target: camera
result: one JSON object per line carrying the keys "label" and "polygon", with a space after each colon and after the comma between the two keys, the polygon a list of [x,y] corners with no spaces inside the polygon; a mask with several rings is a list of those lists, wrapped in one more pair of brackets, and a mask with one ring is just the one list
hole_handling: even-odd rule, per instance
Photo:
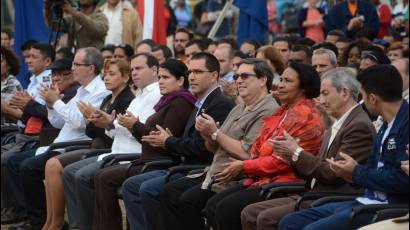
{"label": "camera", "polygon": [[[49,0],[50,2],[50,9],[52,13],[52,17],[55,19],[59,19],[63,17],[63,9],[62,9],[64,5],[66,0]],[[74,0],[67,0],[68,3],[73,7],[78,9],[78,3]]]}

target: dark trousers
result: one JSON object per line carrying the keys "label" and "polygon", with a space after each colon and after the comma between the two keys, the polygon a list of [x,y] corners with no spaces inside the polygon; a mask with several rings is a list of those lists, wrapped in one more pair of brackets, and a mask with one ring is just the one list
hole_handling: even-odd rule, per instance
{"label": "dark trousers", "polygon": [[297,230],[302,229],[306,230],[325,229],[334,229],[343,230],[356,229],[363,226],[370,224],[374,213],[365,214],[361,215],[357,218],[352,226],[350,226],[350,221],[352,209],[354,207],[361,205],[358,201],[348,201],[346,202],[338,202],[325,204],[321,206],[314,208],[307,209],[294,213],[288,215],[282,219],[279,225],[279,230]]}
{"label": "dark trousers", "polygon": [[112,166],[105,168],[99,170],[94,177],[95,204],[94,213],[94,220],[93,229],[100,230],[107,230],[122,229],[122,219],[121,210],[118,201],[118,190],[122,184],[128,177],[136,174],[140,171],[140,167],[133,167],[130,171],[130,175],[127,174],[129,164],[122,164],[118,165]]}
{"label": "dark trousers", "polygon": [[2,189],[6,190],[8,192],[5,194],[12,194],[12,197],[14,197],[16,210],[19,217],[26,217],[27,215],[26,210],[26,206],[24,200],[23,188],[21,183],[20,176],[20,168],[21,162],[35,154],[35,150],[28,150],[28,151],[16,153],[9,156],[2,162],[2,170],[1,174],[2,178],[2,182],[3,184],[3,177],[7,182],[4,188],[2,184]]}
{"label": "dark trousers", "polygon": [[160,194],[161,210],[161,219],[162,225],[159,229],[194,229],[199,230],[203,228],[204,224],[203,219],[199,216],[207,201],[214,193],[207,190],[201,190],[200,188],[203,178],[189,178],[185,177],[169,183],[164,186]]}
{"label": "dark trousers", "polygon": [[44,176],[45,165],[48,159],[61,153],[60,152],[50,151],[34,157],[34,152],[31,151],[24,154],[19,154],[11,158],[10,159],[10,165],[15,169],[19,166],[20,173],[19,177],[21,184],[24,197],[24,201],[26,206],[28,220],[33,224],[43,224],[46,219],[46,203],[45,190],[43,182]]}
{"label": "dark trousers", "polygon": [[242,185],[237,185],[233,187],[223,191],[217,194],[209,200],[205,208],[208,221],[214,230],[236,230],[241,229],[241,213],[244,208],[250,204],[255,203],[261,201],[259,197],[261,189],[253,189],[251,190],[247,189]]}

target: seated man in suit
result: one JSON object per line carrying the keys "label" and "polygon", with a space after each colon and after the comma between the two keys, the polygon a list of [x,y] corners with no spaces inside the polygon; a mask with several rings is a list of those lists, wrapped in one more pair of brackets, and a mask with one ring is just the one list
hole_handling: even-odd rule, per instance
{"label": "seated man in suit", "polygon": [[[205,53],[198,53],[193,55],[189,61],[188,69],[190,73],[188,77],[192,92],[197,97],[196,108],[192,113],[186,125],[182,138],[178,138],[169,134],[162,128],[159,133],[143,137],[143,140],[153,146],[158,147],[165,146],[168,151],[173,154],[175,159],[180,161],[184,164],[195,164],[206,165],[211,163],[213,154],[206,149],[203,137],[195,128],[195,121],[196,117],[205,112],[215,120],[222,124],[233,107],[233,102],[227,97],[223,95],[218,85],[220,67],[218,61],[213,55]],[[159,193],[166,182],[164,181],[168,170],[157,170],[132,177],[126,180],[123,185],[123,196],[125,203],[127,214],[131,229],[155,229],[158,221],[158,213],[160,212]],[[177,178],[173,177],[172,180]]]}
{"label": "seated man in suit", "polygon": [[[289,161],[300,177],[307,180],[306,190],[314,192],[334,192],[347,193],[358,192],[354,188],[331,171],[329,164],[326,159],[331,157],[340,158],[339,152],[343,152],[349,154],[358,161],[364,163],[371,149],[375,133],[373,125],[367,115],[357,103],[357,99],[360,87],[360,83],[355,79],[355,75],[350,69],[344,68],[337,68],[326,72],[322,77],[320,103],[329,115],[337,119],[331,128],[327,130],[318,156],[313,155],[299,149],[298,153],[298,143],[292,138],[287,136],[282,140],[276,140],[274,145],[278,152],[282,154],[284,159],[289,159]],[[280,219],[289,213],[293,212],[297,200],[300,196],[292,196],[284,198],[279,198],[250,205],[243,210],[241,217],[243,229],[249,230],[254,229],[277,229]],[[299,157],[291,157],[295,154],[299,154]]]}
{"label": "seated man in suit", "polygon": [[336,160],[332,159],[327,159],[330,165],[330,169],[335,173],[337,177],[366,189],[364,195],[351,201],[328,203],[315,208],[307,209],[288,215],[282,219],[279,225],[279,229],[356,229],[370,223],[375,213],[367,213],[362,215],[354,221],[353,225],[349,227],[352,208],[363,205],[376,204],[407,204],[409,199],[409,178],[401,169],[401,161],[407,160],[406,147],[409,142],[409,105],[402,97],[402,79],[396,68],[390,65],[377,65],[369,68],[359,74],[357,78],[362,85],[361,90],[366,106],[372,115],[381,115],[385,121],[378,133],[366,164],[360,164],[348,154],[340,153],[341,158]]}

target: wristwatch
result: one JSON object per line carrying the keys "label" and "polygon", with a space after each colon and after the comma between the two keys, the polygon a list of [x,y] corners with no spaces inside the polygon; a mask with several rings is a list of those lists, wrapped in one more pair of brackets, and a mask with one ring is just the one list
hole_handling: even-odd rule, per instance
{"label": "wristwatch", "polygon": [[295,162],[298,160],[300,154],[303,150],[302,148],[298,146],[292,156],[292,161]]}
{"label": "wristwatch", "polygon": [[217,139],[217,137],[220,131],[218,128],[211,136],[211,139],[214,141],[218,140]]}

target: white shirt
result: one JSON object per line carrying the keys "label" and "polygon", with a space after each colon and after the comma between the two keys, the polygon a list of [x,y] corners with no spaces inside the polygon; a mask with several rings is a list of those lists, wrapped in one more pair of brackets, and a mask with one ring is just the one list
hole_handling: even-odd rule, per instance
{"label": "white shirt", "polygon": [[[127,111],[131,112],[135,117],[138,117],[141,123],[145,123],[148,118],[155,113],[154,107],[158,102],[161,97],[158,81],[147,86],[143,89],[138,89],[136,93],[135,97],[128,107]],[[116,119],[114,123],[115,128],[106,132],[106,134],[112,138],[113,142],[110,153],[100,155],[98,158],[98,161],[108,155],[112,154],[135,153],[141,154],[142,148],[141,143],[139,143],[128,129],[120,125]]]}
{"label": "white shirt", "polygon": [[32,75],[30,78],[30,82],[26,90],[33,98],[35,101],[43,105],[45,105],[45,102],[43,98],[41,97],[40,92],[42,85],[52,85],[51,70],[46,70],[44,71],[38,75]]}
{"label": "white shirt", "polygon": [[108,19],[109,27],[105,40],[105,44],[122,44],[122,26],[123,28],[122,21],[122,2],[120,1],[114,9],[115,10],[109,9],[108,4],[105,5],[103,12],[107,18]]}
{"label": "white shirt", "polygon": [[[95,108],[99,108],[104,98],[110,94],[110,91],[106,90],[105,85],[100,76],[96,76],[87,86],[78,88],[75,96],[66,104],[61,99],[55,102],[52,109],[47,108],[49,121],[55,128],[61,128],[59,134],[53,143],[65,142],[67,141],[86,140],[90,138],[85,133],[85,129],[86,125],[82,114],[79,110],[76,103],[81,100],[82,101],[91,103]],[[36,155],[42,154],[47,150],[48,146],[37,148]]]}
{"label": "white shirt", "polygon": [[331,132],[331,136],[329,140],[328,146],[327,148],[329,149],[337,134],[340,129],[347,118],[351,113],[357,106],[357,105],[349,109],[340,119],[336,120],[332,126]]}

